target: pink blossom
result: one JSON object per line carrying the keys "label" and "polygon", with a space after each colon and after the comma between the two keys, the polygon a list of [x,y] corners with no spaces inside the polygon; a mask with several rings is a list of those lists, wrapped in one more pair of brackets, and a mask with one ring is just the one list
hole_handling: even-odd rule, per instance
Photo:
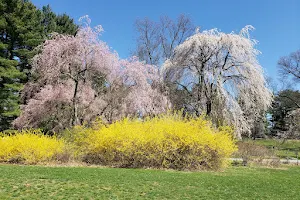
{"label": "pink blossom", "polygon": [[167,97],[163,94],[155,87],[155,83],[161,82],[157,67],[139,62],[136,57],[125,60],[120,59],[117,53],[112,51],[107,44],[98,39],[103,29],[99,26],[94,29],[89,26],[90,20],[86,17],[84,17],[85,22],[76,36],[63,35],[57,34],[40,46],[41,53],[35,56],[32,63],[33,65],[32,74],[37,77],[37,81],[29,83],[25,86],[23,97],[29,98],[22,107],[22,113],[14,122],[15,127],[19,128],[40,127],[46,127],[47,130],[60,130],[71,126],[75,124],[80,124],[84,122],[90,122],[97,117],[102,117],[110,122],[125,116],[134,115],[144,115],[161,113],[167,110],[169,106]]}

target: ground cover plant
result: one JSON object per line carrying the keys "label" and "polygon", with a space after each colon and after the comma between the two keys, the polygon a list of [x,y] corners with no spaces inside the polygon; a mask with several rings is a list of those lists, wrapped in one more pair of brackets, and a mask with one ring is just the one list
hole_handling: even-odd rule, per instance
{"label": "ground cover plant", "polygon": [[299,199],[300,181],[300,168],[294,167],[283,169],[251,168],[245,167],[232,167],[222,172],[186,172],[153,170],[131,169],[81,167],[50,167],[32,166],[0,165],[0,199],[198,199],[268,199],[276,200],[295,199]]}

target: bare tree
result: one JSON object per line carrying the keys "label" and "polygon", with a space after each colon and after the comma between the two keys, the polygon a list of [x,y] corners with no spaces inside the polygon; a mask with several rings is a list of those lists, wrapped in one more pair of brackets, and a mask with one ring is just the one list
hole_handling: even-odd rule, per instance
{"label": "bare tree", "polygon": [[167,59],[171,58],[174,54],[174,49],[180,44],[187,38],[193,34],[195,30],[195,28],[191,21],[191,19],[187,16],[183,14],[179,15],[176,21],[174,21],[168,17],[167,16],[163,17],[161,17],[160,22],[160,39],[163,52],[163,59]]}
{"label": "bare tree", "polygon": [[161,55],[161,50],[159,34],[159,24],[156,23],[147,18],[146,18],[142,20],[138,20],[135,22],[135,26],[138,33],[136,53],[140,60],[144,61],[148,64],[154,65],[158,65],[160,61]]}
{"label": "bare tree", "polygon": [[279,61],[278,62],[279,71],[282,76],[287,77],[291,77],[297,82],[299,82],[300,80],[300,49],[290,54],[289,56],[281,57]]}
{"label": "bare tree", "polygon": [[141,20],[137,20],[135,23],[136,30],[138,35],[137,40],[137,48],[135,52],[138,56],[140,60],[144,61],[148,64],[156,65],[158,66],[164,62],[165,60],[170,58],[174,55],[174,51],[175,47],[182,43],[186,38],[192,35],[195,29],[189,17],[182,14],[174,21],[167,16],[161,17],[159,22],[154,22],[147,18]]}
{"label": "bare tree", "polygon": [[[166,60],[174,56],[174,49],[185,40],[189,37],[195,32],[195,28],[191,20],[187,15],[180,14],[175,21],[166,16],[162,16],[158,22],[152,21],[147,18],[141,20],[137,20],[135,24],[138,36],[137,41],[137,47],[135,53],[141,61],[144,61],[148,64],[156,65],[158,68]],[[175,85],[171,84],[166,80],[163,85],[161,85],[162,90],[167,92],[172,105],[173,109],[178,110],[182,109],[186,105],[183,103],[189,101],[190,97],[185,91],[179,90]]]}

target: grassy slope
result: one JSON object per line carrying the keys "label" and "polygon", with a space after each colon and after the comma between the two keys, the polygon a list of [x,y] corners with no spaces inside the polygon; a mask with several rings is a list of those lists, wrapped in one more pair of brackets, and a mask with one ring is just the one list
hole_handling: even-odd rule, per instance
{"label": "grassy slope", "polygon": [[133,169],[96,168],[74,167],[44,167],[30,166],[0,165],[0,199],[9,199],[15,197],[25,199],[133,199],[239,199],[300,199],[300,168],[293,167],[284,170],[272,169],[233,167],[228,169],[224,172],[185,172]]}
{"label": "grassy slope", "polygon": [[[300,140],[288,140],[283,143],[282,144],[282,140],[268,139],[264,139],[260,140],[256,140],[251,142],[265,146],[270,149],[274,151],[276,155],[282,158],[290,157],[295,158],[296,158],[296,152],[298,152],[300,153]],[[300,156],[299,154],[299,158]]]}

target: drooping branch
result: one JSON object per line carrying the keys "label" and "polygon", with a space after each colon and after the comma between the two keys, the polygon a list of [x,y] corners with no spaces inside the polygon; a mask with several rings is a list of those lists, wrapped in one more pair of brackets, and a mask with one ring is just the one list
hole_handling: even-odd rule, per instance
{"label": "drooping branch", "polygon": [[[178,85],[186,90],[189,83],[197,82],[190,86],[193,92],[191,98],[186,104],[193,105],[197,105],[198,112],[207,114],[217,121],[222,120],[235,124],[238,138],[243,133],[250,131],[252,125],[256,120],[261,112],[266,110],[270,106],[272,99],[272,93],[267,89],[265,79],[263,75],[262,69],[257,60],[256,55],[260,52],[253,47],[257,42],[251,39],[248,33],[252,26],[247,26],[241,31],[241,35],[232,33],[228,34],[220,32],[215,29],[207,31],[199,32],[190,37],[174,50],[175,53],[173,57],[165,62],[162,70],[164,74],[169,74],[168,80],[172,80]],[[183,69],[186,73],[180,73]],[[219,119],[222,114],[223,119]]]}

